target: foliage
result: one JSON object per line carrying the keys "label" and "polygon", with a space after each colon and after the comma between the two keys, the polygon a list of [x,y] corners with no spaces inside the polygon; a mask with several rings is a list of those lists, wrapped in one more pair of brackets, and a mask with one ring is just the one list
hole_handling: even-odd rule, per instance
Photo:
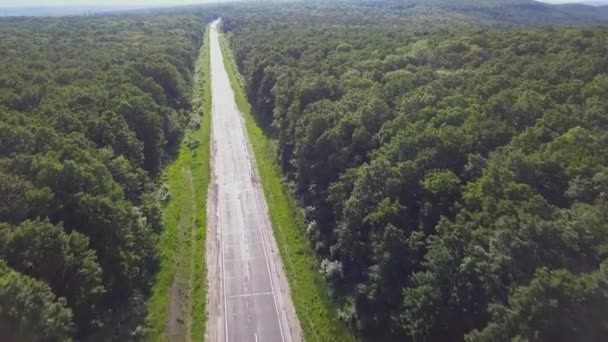
{"label": "foliage", "polygon": [[[606,204],[608,161],[607,47],[605,27],[555,28],[490,28],[484,15],[462,15],[463,11],[444,6],[428,8],[419,16],[422,7],[395,9],[383,3],[235,7],[224,15],[225,26],[255,119],[276,141],[278,163],[304,209],[312,246],[323,261],[319,266],[330,284],[344,321],[370,339],[407,340],[484,340],[502,337],[539,340],[601,340],[608,322],[595,312],[608,310],[606,285],[599,267],[608,257]],[[436,25],[424,25],[435,17],[443,19]]]}
{"label": "foliage", "polygon": [[235,95],[235,100],[239,109],[244,115],[245,125],[255,159],[267,203],[274,236],[276,240],[289,283],[293,302],[305,339],[312,341],[350,341],[356,339],[339,320],[336,314],[336,309],[328,294],[327,284],[316,269],[317,261],[314,252],[306,238],[304,220],[296,202],[289,190],[282,181],[281,172],[275,158],[275,147],[255,121],[252,115],[250,106],[244,94],[243,81],[234,62],[234,58],[224,37],[220,35],[220,40],[224,61]]}
{"label": "foliage", "polygon": [[26,333],[31,330],[33,339],[121,340],[137,338],[141,333],[139,327],[145,316],[145,299],[150,293],[150,284],[158,267],[156,244],[163,225],[156,183],[163,167],[172,157],[190,119],[192,107],[190,93],[194,66],[202,40],[202,25],[207,18],[198,9],[189,12],[150,13],[64,18],[17,18],[0,20],[0,126],[0,252],[8,282],[6,296],[19,296],[2,302],[0,327]]}
{"label": "foliage", "polygon": [[7,266],[5,262],[0,260],[0,332],[5,340],[12,341],[70,341],[70,335],[72,328],[72,313],[63,298],[57,298],[45,283],[16,271]]}
{"label": "foliage", "polygon": [[[168,185],[167,189],[172,195],[163,211],[163,219],[166,228],[159,241],[159,251],[161,262],[148,306],[149,310],[147,318],[150,330],[146,336],[148,340],[163,341],[170,339],[187,339],[185,334],[189,334],[192,340],[203,340],[206,317],[206,273],[204,253],[206,226],[206,205],[210,174],[211,90],[209,48],[207,31],[196,67],[193,86],[192,103],[194,114],[191,122],[196,122],[187,129],[186,137],[181,144],[177,158],[166,169],[165,176]],[[171,301],[180,300],[180,317],[185,318],[183,322],[176,322],[183,327],[176,330],[185,335],[177,336],[169,335],[167,319],[176,319],[168,314]],[[180,299],[172,298],[171,286],[177,285]],[[195,146],[188,145],[194,139],[200,143]]]}

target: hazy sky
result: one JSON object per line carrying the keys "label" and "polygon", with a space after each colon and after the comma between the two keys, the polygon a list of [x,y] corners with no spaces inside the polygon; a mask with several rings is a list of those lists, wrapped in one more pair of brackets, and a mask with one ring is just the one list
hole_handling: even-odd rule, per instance
{"label": "hazy sky", "polygon": [[42,6],[40,7],[49,6],[66,6],[70,5],[77,6],[144,6],[171,5],[194,4],[209,2],[221,2],[221,0],[217,0],[213,1],[209,0],[0,0],[0,7]]}
{"label": "hazy sky", "polygon": [[[220,2],[223,0],[0,0],[0,7],[11,7],[34,6],[64,6],[68,5],[79,6],[145,6],[170,5],[193,4],[209,2]],[[539,0],[543,2],[554,3],[596,2],[608,3],[608,0]]]}
{"label": "hazy sky", "polygon": [[608,3],[608,0],[537,0],[537,1],[555,4],[574,3]]}

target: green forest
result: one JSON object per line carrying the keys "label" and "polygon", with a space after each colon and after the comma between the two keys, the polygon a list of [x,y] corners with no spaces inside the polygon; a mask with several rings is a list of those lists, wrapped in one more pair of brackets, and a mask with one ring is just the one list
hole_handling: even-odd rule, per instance
{"label": "green forest", "polygon": [[128,340],[142,334],[146,298],[159,264],[156,245],[163,226],[161,206],[168,196],[157,183],[162,169],[173,157],[191,117],[191,86],[194,67],[203,38],[204,26],[209,19],[198,9],[194,11],[167,11],[157,13],[47,19],[8,18],[0,20],[0,228],[0,336],[7,341]]}
{"label": "green forest", "polygon": [[[390,7],[371,2],[356,6],[337,4],[235,7],[222,18],[239,68],[246,81],[246,91],[257,121],[276,142],[276,153],[286,180],[301,203],[308,224],[306,230],[321,261],[320,268],[329,284],[343,321],[367,340],[462,341],[602,341],[608,330],[608,246],[608,28],[596,26],[546,27],[525,26],[538,13],[513,10],[500,13],[467,7],[462,11],[450,4],[434,8],[417,6]],[[555,23],[561,17],[552,12],[537,21]]]}
{"label": "green forest", "polygon": [[168,341],[169,319],[179,323],[177,340],[203,340],[207,316],[205,255],[206,193],[209,181],[211,88],[207,24],[221,16],[224,57],[262,175],[270,213],[280,255],[288,258],[287,269],[294,302],[306,337],[336,335],[335,340],[388,341],[605,341],[608,328],[608,6],[550,5],[530,0],[322,0],[313,1],[212,5],[63,17],[0,17],[0,341]]}

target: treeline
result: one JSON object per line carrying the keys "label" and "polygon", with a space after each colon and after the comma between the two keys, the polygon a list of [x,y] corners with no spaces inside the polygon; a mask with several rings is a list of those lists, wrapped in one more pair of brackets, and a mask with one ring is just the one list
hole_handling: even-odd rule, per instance
{"label": "treeline", "polygon": [[[403,23],[391,9],[384,12],[384,21],[352,23],[352,17],[364,16],[360,9],[324,11],[307,4],[231,11],[223,19],[257,119],[277,141],[277,155],[285,175],[305,208],[309,236],[323,262],[319,267],[331,285],[343,319],[370,340],[471,341],[533,340],[538,341],[602,341],[608,333],[608,269],[608,29],[601,27],[573,28],[467,29],[467,21],[455,29],[424,27],[425,17],[413,18],[410,25]],[[443,15],[434,11],[426,19]]]}
{"label": "treeline", "polygon": [[162,167],[171,157],[190,118],[190,87],[194,65],[203,36],[205,22],[210,20],[198,9],[191,11],[50,19],[0,19],[0,183],[0,336],[6,341],[122,340],[135,338],[141,333],[149,287],[157,267],[156,242],[162,228],[160,194],[155,183]]}

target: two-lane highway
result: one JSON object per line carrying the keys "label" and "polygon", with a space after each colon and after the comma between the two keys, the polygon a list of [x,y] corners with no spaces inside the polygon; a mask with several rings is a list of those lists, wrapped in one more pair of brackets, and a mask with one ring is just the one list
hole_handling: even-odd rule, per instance
{"label": "two-lane highway", "polygon": [[207,261],[209,270],[209,321],[207,333],[208,340],[233,342],[251,341],[271,342],[275,341],[288,342],[301,340],[299,327],[290,297],[288,286],[272,233],[263,191],[259,183],[254,159],[248,140],[242,117],[236,106],[234,95],[223,60],[218,37],[218,20],[211,25],[210,38],[212,89],[212,139],[213,143],[212,160],[213,181],[209,197],[209,216]]}

